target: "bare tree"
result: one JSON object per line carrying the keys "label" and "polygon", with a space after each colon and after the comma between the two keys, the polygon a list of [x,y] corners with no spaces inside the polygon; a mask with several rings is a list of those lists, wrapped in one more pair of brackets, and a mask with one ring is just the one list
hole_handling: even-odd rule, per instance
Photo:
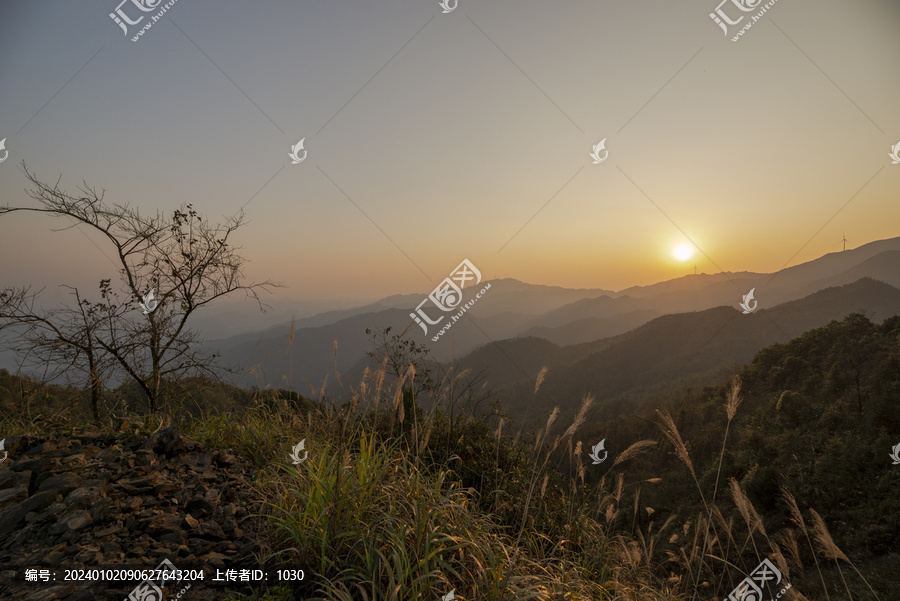
{"label": "bare tree", "polygon": [[419,398],[423,393],[434,394],[438,391],[431,372],[440,365],[429,357],[430,350],[424,345],[418,345],[412,340],[403,338],[406,332],[390,336],[391,326],[384,329],[372,330],[368,328],[364,331],[370,338],[374,350],[367,352],[367,356],[380,363],[386,358],[388,374],[395,382],[399,381],[412,364],[416,373],[411,386],[407,385],[414,397]]}
{"label": "bare tree", "polygon": [[[65,311],[34,313],[33,302],[24,302],[23,289],[5,289],[7,301],[1,303],[0,323],[38,325],[46,331],[54,333],[59,344],[68,347],[72,358],[80,353],[90,366],[99,352],[139,386],[146,396],[151,414],[163,408],[165,383],[187,375],[206,375],[218,379],[217,354],[198,351],[199,336],[186,327],[191,314],[218,298],[242,289],[264,309],[256,291],[281,286],[271,281],[244,285],[242,268],[246,260],[229,243],[230,235],[245,223],[243,210],[220,225],[210,225],[188,204],[182,204],[168,219],[159,213],[153,217],[142,216],[136,208],[104,202],[105,191],[98,191],[83,182],[76,197],[60,189],[58,180],[53,186],[41,181],[22,163],[23,169],[33,187],[27,194],[41,205],[37,207],[0,207],[0,217],[18,211],[30,211],[71,218],[76,222],[67,228],[85,224],[102,236],[114,252],[118,271],[118,289],[113,288],[111,279],[100,280],[100,302],[84,303],[76,291],[77,307]],[[77,316],[81,316],[80,327],[74,327]],[[154,300],[146,300],[152,291]]]}
{"label": "bare tree", "polygon": [[22,355],[25,362],[33,361],[45,368],[44,378],[53,379],[74,370],[86,376],[90,393],[91,414],[96,421],[100,420],[100,403],[104,381],[111,368],[111,362],[97,342],[100,312],[104,307],[82,298],[77,289],[67,286],[71,289],[76,302],[75,307],[62,307],[40,312],[35,312],[34,305],[39,293],[30,293],[30,288],[0,290],[0,330],[17,325],[19,345],[7,344],[8,348]]}

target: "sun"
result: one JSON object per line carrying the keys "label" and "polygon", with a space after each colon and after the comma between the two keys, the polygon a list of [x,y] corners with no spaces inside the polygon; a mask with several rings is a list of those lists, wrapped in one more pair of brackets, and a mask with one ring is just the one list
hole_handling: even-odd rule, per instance
{"label": "sun", "polygon": [[686,244],[680,244],[673,249],[672,254],[677,260],[681,261],[685,261],[691,258],[693,254],[693,249],[690,245]]}

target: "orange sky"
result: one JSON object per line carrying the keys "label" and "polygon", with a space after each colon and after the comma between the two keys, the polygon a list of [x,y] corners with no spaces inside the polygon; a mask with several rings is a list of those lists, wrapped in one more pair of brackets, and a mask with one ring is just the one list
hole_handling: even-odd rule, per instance
{"label": "orange sky", "polygon": [[[20,162],[73,192],[82,179],[107,191],[107,200],[167,212],[187,201],[214,221],[245,206],[250,222],[234,239],[246,249],[248,279],[285,282],[277,298],[371,300],[393,294],[428,291],[465,257],[488,278],[509,277],[540,284],[618,289],[698,272],[743,271],[770,272],[838,250],[845,231],[849,247],[900,235],[900,165],[892,165],[887,153],[900,139],[900,77],[895,60],[900,54],[900,9],[883,1],[778,3],[735,44],[707,17],[717,3],[651,2],[604,6],[594,2],[478,4],[461,0],[457,11],[443,16],[436,3],[302,6],[288,2],[243,3],[232,0],[210,6],[179,3],[136,44],[129,41],[103,11],[59,2],[52,11],[25,4],[8,7],[0,25],[0,134],[10,155],[0,166],[0,192],[5,203],[28,204]],[[51,232],[68,224],[34,214],[0,218],[0,268],[5,285],[95,286],[100,279],[114,274],[110,248],[78,231]],[[699,250],[691,261],[675,261],[671,249],[692,240]],[[594,166],[588,153],[604,137],[609,159]],[[308,158],[293,166],[287,154],[304,137]]]}

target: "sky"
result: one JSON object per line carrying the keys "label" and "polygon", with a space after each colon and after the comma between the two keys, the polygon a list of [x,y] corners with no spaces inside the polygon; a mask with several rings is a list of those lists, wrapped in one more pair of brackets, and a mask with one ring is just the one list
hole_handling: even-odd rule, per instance
{"label": "sky", "polygon": [[[168,213],[187,201],[213,222],[244,209],[249,222],[233,237],[247,259],[246,282],[273,280],[286,284],[267,300],[349,303],[370,301],[391,295],[428,292],[466,257],[489,279],[508,277],[535,284],[619,290],[700,272],[775,271],[842,249],[900,235],[900,169],[888,155],[900,139],[900,2],[883,0],[777,0],[736,42],[731,39],[763,6],[741,12],[735,0],[597,1],[461,0],[446,14],[437,0],[322,1],[177,0],[139,39],[130,40],[158,11],[141,12],[138,0],[30,1],[0,0],[0,135],[9,154],[0,167],[0,204],[33,206],[21,165],[72,192],[83,182],[106,191],[106,201],[137,207],[143,214]],[[96,234],[45,215],[19,212],[0,217],[0,285],[47,287],[48,299],[63,298],[59,284],[90,287],[116,274],[111,250]],[[130,20],[147,15],[126,34],[109,16],[119,7]],[[718,9],[738,23],[723,31],[709,15]],[[306,159],[294,165],[288,153],[303,138]],[[672,254],[680,244],[694,253],[681,261]],[[603,139],[605,143],[596,165],[589,153]]]}

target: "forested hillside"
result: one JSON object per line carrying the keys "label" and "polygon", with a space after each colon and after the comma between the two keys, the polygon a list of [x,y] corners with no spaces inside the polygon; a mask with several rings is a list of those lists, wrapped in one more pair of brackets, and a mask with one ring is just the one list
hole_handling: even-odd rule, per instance
{"label": "forested hillside", "polygon": [[[877,325],[858,313],[813,330],[787,343],[763,348],[740,373],[740,402],[729,424],[727,408],[730,384],[685,392],[668,403],[704,496],[700,495],[687,465],[665,444],[634,461],[628,481],[661,477],[659,485],[644,488],[639,503],[655,510],[651,518],[641,511],[642,522],[662,522],[667,516],[697,514],[718,493],[716,503],[734,507],[726,482],[735,478],[762,517],[761,528],[787,552],[794,553],[808,572],[815,565],[801,527],[793,517],[782,490],[790,491],[801,509],[813,508],[822,516],[839,548],[852,562],[869,566],[872,575],[884,584],[900,581],[900,562],[896,554],[896,541],[900,539],[900,465],[893,465],[890,455],[893,446],[900,443],[900,315]],[[622,415],[610,421],[596,420],[584,426],[586,446],[604,438],[612,454],[643,438],[660,439],[660,414],[653,408],[638,415]],[[825,598],[806,592],[809,598]]]}

